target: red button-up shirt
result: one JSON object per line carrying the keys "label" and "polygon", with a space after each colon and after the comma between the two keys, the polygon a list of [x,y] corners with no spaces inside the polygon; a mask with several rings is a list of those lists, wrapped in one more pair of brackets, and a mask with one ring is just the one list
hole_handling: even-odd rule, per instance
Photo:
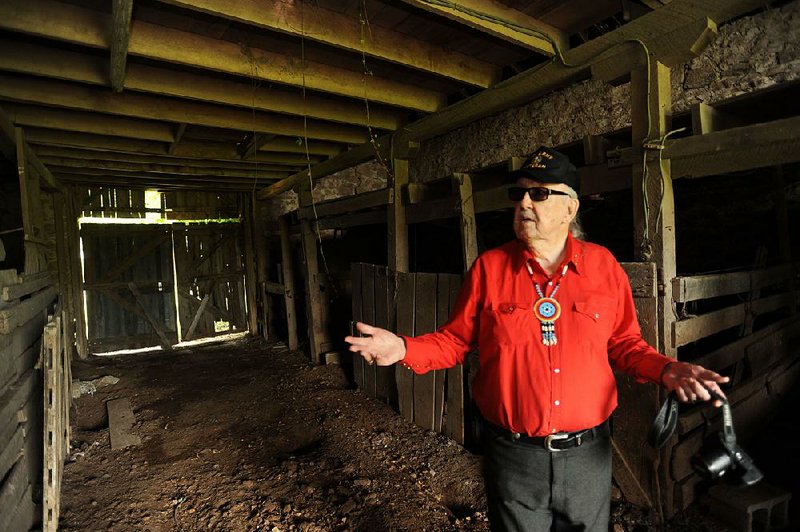
{"label": "red button-up shirt", "polygon": [[[467,275],[449,321],[435,332],[414,338],[404,337],[408,351],[401,364],[420,374],[430,370],[447,368],[463,362],[467,354],[477,346],[479,356],[479,370],[473,382],[473,397],[481,413],[489,422],[516,432],[536,436],[580,430],[596,426],[608,418],[617,405],[617,389],[612,367],[628,373],[639,381],[659,383],[663,368],[672,359],[660,354],[642,339],[628,278],[608,249],[568,236],[564,261],[553,276],[548,277],[524,244],[517,240],[481,254]],[[561,315],[555,323],[556,346],[544,346],[541,325],[534,314],[533,305],[538,299],[536,283],[548,297],[559,283],[555,298],[561,305]]]}

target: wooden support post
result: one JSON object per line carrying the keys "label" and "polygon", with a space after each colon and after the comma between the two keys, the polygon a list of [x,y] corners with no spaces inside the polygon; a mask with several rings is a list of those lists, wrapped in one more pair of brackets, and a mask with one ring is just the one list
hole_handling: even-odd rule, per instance
{"label": "wooden support post", "polygon": [[[316,221],[312,219],[305,219],[301,221],[302,231],[302,240],[305,264],[306,296],[307,315],[309,338],[309,355],[312,362],[319,364],[323,363],[322,352],[322,345],[324,341],[322,297],[319,280],[317,232],[315,225]],[[311,182],[303,181],[299,187],[299,202],[301,207],[313,205]]]}
{"label": "wooden support post", "polygon": [[296,350],[298,344],[295,302],[294,295],[295,295],[293,271],[293,266],[292,251],[290,246],[289,227],[285,215],[278,218],[280,232],[281,256],[283,283],[285,290],[284,296],[286,313],[288,337],[287,342],[290,350]]}
{"label": "wooden support post", "polygon": [[270,312],[268,294],[266,287],[268,280],[268,267],[269,257],[266,234],[263,229],[264,225],[262,217],[261,202],[257,200],[254,195],[251,195],[253,207],[253,231],[254,245],[256,253],[256,262],[258,297],[261,303],[262,328],[261,332],[263,339],[268,340],[270,335]]}
{"label": "wooden support post", "polygon": [[[793,271],[797,267],[792,261],[792,256],[788,208],[788,204],[784,178],[783,167],[779,165],[773,168],[773,200],[775,204],[775,210],[778,239],[778,253],[782,264],[792,264]],[[796,275],[791,275],[789,286],[791,292],[796,293],[797,287]],[[791,306],[791,310],[792,314],[796,313],[798,308],[798,304],[796,300]]]}
{"label": "wooden support post", "polygon": [[72,287],[73,301],[74,306],[75,332],[78,356],[82,358],[88,358],[89,352],[83,301],[82,264],[80,258],[80,241],[78,223],[77,193],[74,186],[69,186],[65,194],[66,206],[66,217],[67,259],[72,265],[70,282]]}
{"label": "wooden support post", "polygon": [[464,271],[468,271],[471,267],[478,255],[478,248],[475,215],[475,210],[471,178],[469,174],[461,173],[456,173],[454,177],[455,184],[458,188],[459,206],[461,226],[462,252],[462,256],[464,260]]}
{"label": "wooden support post", "polygon": [[387,211],[388,255],[388,266],[396,272],[408,272],[409,268],[408,241],[408,227],[406,215],[406,208],[402,192],[404,187],[408,186],[409,176],[409,159],[393,159],[393,173],[389,175],[388,182],[389,189],[393,192],[394,201],[388,204]]}
{"label": "wooden support post", "polygon": [[258,330],[257,311],[256,288],[257,284],[255,262],[256,258],[253,239],[253,204],[250,198],[246,194],[242,194],[242,211],[244,215],[243,226],[244,224],[244,246],[245,276],[247,307],[248,326],[250,331],[250,335],[258,335]]}
{"label": "wooden support post", "polygon": [[[648,67],[634,69],[631,74],[632,142],[635,151],[633,168],[634,248],[637,261],[655,262],[657,275],[657,292],[655,316],[639,317],[645,321],[655,319],[658,324],[657,349],[668,356],[676,357],[677,350],[671,342],[671,334],[674,321],[672,290],[666,290],[676,275],[674,198],[669,162],[660,156],[660,142],[669,131],[671,118],[670,69],[652,57]],[[671,516],[674,510],[673,483],[669,476],[669,445],[660,454],[640,444],[641,435],[646,433],[660,404],[659,390],[654,387],[638,386],[623,390],[621,403],[624,410],[629,409],[638,415],[617,416],[615,429],[620,449],[654,503],[660,516]]]}
{"label": "wooden support post", "polygon": [[64,349],[69,351],[70,357],[75,348],[74,337],[75,330],[76,296],[73,292],[72,275],[72,270],[75,266],[71,261],[67,241],[67,227],[68,221],[66,204],[68,200],[63,193],[55,193],[53,197],[53,201],[58,272],[58,294],[62,309],[64,335],[67,340],[64,345]]}

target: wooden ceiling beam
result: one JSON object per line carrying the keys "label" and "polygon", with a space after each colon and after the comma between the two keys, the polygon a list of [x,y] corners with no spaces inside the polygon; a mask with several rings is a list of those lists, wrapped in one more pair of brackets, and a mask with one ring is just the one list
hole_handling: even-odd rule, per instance
{"label": "wooden ceiling beam", "polygon": [[112,5],[112,33],[110,47],[110,71],[111,87],[114,92],[121,92],[124,87],[126,66],[130,33],[133,4],[133,0],[113,0]]}
{"label": "wooden ceiling beam", "polygon": [[[298,59],[275,52],[248,48],[244,45],[134,20],[132,24],[129,46],[129,55],[243,76],[252,80],[282,84],[426,112],[433,112],[445,105],[445,94],[398,81],[371,76],[366,79],[363,73],[311,61],[302,62]],[[51,0],[4,0],[0,5],[0,28],[100,49],[108,49],[108,15],[95,11]]]}
{"label": "wooden ceiling beam", "polygon": [[494,0],[401,0],[410,5],[441,16],[506,41],[548,56],[555,56],[559,50],[562,54],[569,46],[568,35],[563,31],[515,9],[510,8]]}
{"label": "wooden ceiling beam", "polygon": [[131,163],[85,159],[77,159],[45,156],[40,158],[43,163],[62,172],[69,168],[73,169],[77,172],[89,170],[99,170],[105,172],[161,174],[176,176],[199,176],[229,178],[243,178],[265,180],[281,179],[288,176],[289,172],[237,170],[214,168],[201,168],[186,166],[155,164]]}
{"label": "wooden ceiling beam", "polygon": [[340,144],[329,142],[309,140],[306,144],[302,138],[277,137],[263,144],[260,148],[259,152],[283,152],[316,155],[336,156],[344,151],[346,147]]}
{"label": "wooden ceiling beam", "polygon": [[75,84],[35,78],[28,78],[0,73],[0,99],[145,119],[158,120],[242,131],[255,131],[262,134],[273,134],[302,137],[306,134],[311,138],[353,144],[360,144],[368,139],[367,129],[325,122],[309,121],[305,124],[303,119],[193,102],[171,98],[152,96],[127,92],[116,94]]}
{"label": "wooden ceiling beam", "polygon": [[[125,89],[165,96],[170,96],[263,111],[303,116],[310,118],[395,131],[406,122],[405,111],[370,105],[368,117],[365,102],[345,99],[332,99],[323,95],[311,94],[304,95],[272,86],[257,86],[179,71],[133,63],[127,65]],[[106,87],[109,83],[102,58],[47,46],[18,42],[7,38],[0,40],[0,70],[53,78]]]}
{"label": "wooden ceiling beam", "polygon": [[264,182],[280,179],[286,176],[286,172],[260,172],[251,174],[243,172],[237,172],[233,173],[229,170],[220,170],[209,168],[195,168],[161,165],[149,165],[103,162],[84,161],[77,159],[63,159],[56,157],[46,157],[42,159],[55,173],[98,175],[145,175],[151,177],[164,176],[173,177],[177,179],[185,177],[198,178],[205,178],[211,181],[216,180],[249,182],[258,181]]}
{"label": "wooden ceiling beam", "polygon": [[277,1],[266,5],[258,0],[229,0],[222,2],[215,0],[160,0],[166,3],[228,19],[233,21],[314,41],[327,45],[430,73],[480,88],[489,87],[499,80],[499,68],[461,53],[431,44],[411,36],[373,25],[362,27],[359,16],[348,16],[303,2]]}
{"label": "wooden ceiling beam", "polygon": [[152,121],[53,108],[15,104],[3,101],[2,105],[13,122],[19,126],[26,127],[30,126],[64,131],[86,133],[164,142],[174,142],[174,134],[170,125]]}
{"label": "wooden ceiling beam", "polygon": [[[123,188],[140,188],[174,190],[185,190],[246,191],[252,189],[252,183],[226,183],[219,180],[213,181],[184,180],[176,181],[169,181],[161,179],[153,179],[148,176],[93,175],[61,173],[57,173],[55,177],[66,183],[93,186],[111,186]],[[83,210],[92,210],[87,208]]]}
{"label": "wooden ceiling beam", "polygon": [[96,151],[92,150],[36,145],[35,151],[39,157],[52,157],[76,159],[89,159],[97,161],[107,161],[148,164],[158,164],[204,168],[212,168],[236,170],[257,170],[283,172],[285,173],[302,169],[298,166],[275,165],[250,162],[183,158],[159,155],[150,155]]}

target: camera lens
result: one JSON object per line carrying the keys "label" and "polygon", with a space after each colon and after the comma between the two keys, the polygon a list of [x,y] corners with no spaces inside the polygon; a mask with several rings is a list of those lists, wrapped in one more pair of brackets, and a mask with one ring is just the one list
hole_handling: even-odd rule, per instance
{"label": "camera lens", "polygon": [[733,465],[731,458],[724,448],[719,447],[704,449],[690,460],[693,468],[703,479],[712,481],[721,478]]}

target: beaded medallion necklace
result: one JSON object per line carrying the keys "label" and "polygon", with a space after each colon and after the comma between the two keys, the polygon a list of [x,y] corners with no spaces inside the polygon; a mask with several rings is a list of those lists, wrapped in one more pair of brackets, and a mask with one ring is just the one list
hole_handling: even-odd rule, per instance
{"label": "beaded medallion necklace", "polygon": [[[539,298],[533,305],[533,313],[540,322],[542,334],[542,343],[546,346],[553,346],[557,344],[557,337],[555,331],[555,322],[560,317],[561,311],[561,307],[559,303],[555,298],[560,286],[561,281],[564,277],[569,266],[565,264],[563,268],[559,279],[549,296],[547,296],[538,283],[534,282],[535,289]],[[528,262],[527,267],[532,279],[533,279],[533,270]]]}

